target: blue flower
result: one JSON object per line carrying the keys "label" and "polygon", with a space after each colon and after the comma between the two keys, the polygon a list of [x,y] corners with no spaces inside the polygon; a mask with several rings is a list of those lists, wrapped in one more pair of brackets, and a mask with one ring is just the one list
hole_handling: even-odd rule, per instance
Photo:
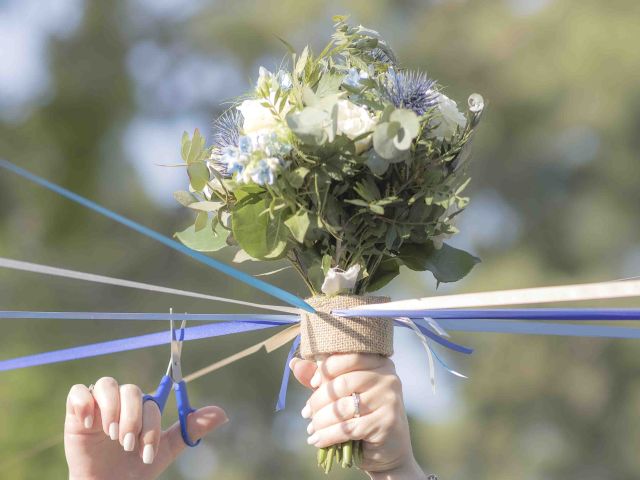
{"label": "blue flower", "polygon": [[230,146],[225,148],[222,153],[221,162],[225,168],[225,172],[230,176],[237,172],[241,174],[249,160],[246,155],[241,153],[237,147]]}
{"label": "blue flower", "polygon": [[359,88],[361,85],[361,80],[369,78],[368,73],[362,70],[359,70],[354,67],[350,68],[348,73],[343,81],[343,83],[354,88]]}
{"label": "blue flower", "polygon": [[264,185],[266,184],[271,185],[275,182],[276,174],[282,163],[280,159],[273,157],[260,160],[253,165],[247,168],[243,175],[245,182],[249,179],[253,182],[259,185]]}
{"label": "blue flower", "polygon": [[283,91],[289,91],[292,87],[292,82],[291,75],[287,71],[283,70],[279,70],[276,75],[276,80]]}
{"label": "blue flower", "polygon": [[418,115],[422,115],[428,110],[436,105],[438,101],[438,95],[435,82],[427,77],[427,75],[421,72],[409,71],[397,71],[393,68],[389,68],[386,76],[386,80],[383,85],[383,96],[395,106],[399,108],[406,108],[412,110]]}
{"label": "blue flower", "polygon": [[241,136],[238,141],[238,147],[240,152],[247,155],[251,154],[253,150],[253,143],[250,137],[246,136]]}

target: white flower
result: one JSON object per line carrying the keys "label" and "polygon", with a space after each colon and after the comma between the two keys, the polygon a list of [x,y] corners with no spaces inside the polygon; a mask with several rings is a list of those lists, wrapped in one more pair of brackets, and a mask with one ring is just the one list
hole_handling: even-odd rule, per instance
{"label": "white flower", "polygon": [[349,268],[347,271],[343,271],[337,267],[329,269],[322,284],[321,291],[325,294],[330,296],[335,295],[343,291],[352,289],[355,286],[361,266],[357,264]]}
{"label": "white flower", "polygon": [[445,95],[440,93],[438,96],[438,107],[440,115],[439,114],[436,121],[437,125],[431,130],[430,135],[441,139],[450,139],[455,133],[458,126],[462,129],[466,126],[466,116],[458,110],[456,102]]}
{"label": "white flower", "polygon": [[254,99],[252,100],[245,100],[237,108],[241,113],[243,117],[243,122],[242,129],[244,134],[247,135],[275,130],[278,125],[278,120],[272,113],[270,109],[261,104],[266,100],[262,99]]}
{"label": "white flower", "polygon": [[[341,134],[346,136],[351,139],[354,139],[365,133],[372,131],[376,123],[369,113],[368,110],[353,103],[348,100],[343,99],[338,101],[337,134]],[[370,135],[356,142],[356,153],[360,153],[367,149],[371,142],[371,135]]]}

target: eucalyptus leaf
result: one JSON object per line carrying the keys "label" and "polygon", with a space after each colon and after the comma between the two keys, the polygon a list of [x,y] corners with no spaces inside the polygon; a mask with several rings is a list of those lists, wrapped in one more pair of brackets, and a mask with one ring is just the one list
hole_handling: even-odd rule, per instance
{"label": "eucalyptus leaf", "polygon": [[188,206],[193,203],[197,201],[196,200],[193,195],[189,192],[185,191],[175,191],[173,194],[174,199],[179,203],[184,206]]}
{"label": "eucalyptus leaf", "polygon": [[194,250],[202,252],[212,252],[220,250],[226,246],[227,231],[221,228],[215,232],[209,228],[204,228],[198,231],[195,230],[195,226],[193,225],[186,229],[175,234],[175,237],[186,246]]}
{"label": "eucalyptus leaf", "polygon": [[194,228],[196,232],[198,232],[206,227],[208,222],[208,213],[206,212],[199,212],[196,217],[196,219],[194,224]]}
{"label": "eucalyptus leaf", "polygon": [[222,202],[202,201],[197,202],[193,202],[186,206],[192,209],[203,212],[215,212],[222,206]]}
{"label": "eucalyptus leaf", "polygon": [[282,211],[275,212],[273,218],[264,212],[269,211],[269,203],[265,198],[251,201],[247,201],[232,211],[232,229],[235,240],[252,257],[260,259],[275,259],[283,255],[286,249],[289,230],[284,223],[282,216]]}
{"label": "eucalyptus leaf", "polygon": [[199,192],[203,190],[207,184],[209,180],[209,171],[207,166],[203,163],[191,163],[187,168],[187,172],[190,179],[191,186],[194,190]]}

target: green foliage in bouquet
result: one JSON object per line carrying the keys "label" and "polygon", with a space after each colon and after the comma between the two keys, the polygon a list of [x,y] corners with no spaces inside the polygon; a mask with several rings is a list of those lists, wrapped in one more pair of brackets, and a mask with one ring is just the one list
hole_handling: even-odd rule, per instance
{"label": "green foliage in bouquet", "polygon": [[467,114],[460,113],[455,102],[444,95],[437,83],[424,74],[399,68],[394,53],[375,31],[346,24],[346,17],[337,16],[332,40],[318,56],[307,47],[298,56],[291,47],[291,70],[280,70],[274,74],[261,67],[256,89],[218,118],[210,148],[197,130],[191,138],[185,133],[182,140],[182,155],[190,180],[190,192],[176,192],[176,199],[197,213],[194,225],[176,235],[184,244],[206,253],[230,245],[241,249],[235,261],[288,259],[302,277],[313,294],[349,291],[358,294],[377,290],[397,276],[401,265],[417,271],[431,270],[438,282],[454,282],[468,273],[478,259],[465,252],[442,243],[445,238],[456,233],[455,218],[469,202],[462,194],[468,183],[467,165],[471,139],[484,107],[481,95],[471,95]]}
{"label": "green foliage in bouquet", "polygon": [[[207,147],[201,133],[183,134],[181,154],[190,180],[190,191],[176,192],[176,200],[196,212],[195,224],[175,235],[187,246],[207,253],[229,246],[240,248],[233,261],[287,259],[303,278],[312,294],[364,293],[378,290],[397,276],[402,265],[417,271],[431,271],[438,282],[454,282],[465,276],[479,260],[468,253],[445,244],[443,240],[456,233],[455,219],[469,203],[463,192],[469,181],[467,169],[471,140],[485,105],[479,94],[469,97],[467,113],[460,112],[455,102],[442,93],[440,85],[423,73],[401,69],[392,50],[376,32],[361,26],[349,26],[346,17],[337,16],[331,42],[316,56],[307,46],[299,55],[285,42],[291,53],[290,67],[273,73],[261,67],[255,89],[216,120],[212,145]],[[348,467],[361,451],[360,441],[320,450],[319,463],[328,472],[335,458]]]}

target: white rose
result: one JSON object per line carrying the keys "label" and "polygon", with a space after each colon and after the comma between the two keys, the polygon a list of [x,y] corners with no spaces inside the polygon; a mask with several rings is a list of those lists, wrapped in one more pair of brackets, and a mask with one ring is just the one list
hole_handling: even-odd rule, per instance
{"label": "white rose", "polygon": [[254,100],[245,100],[237,108],[241,113],[243,117],[243,124],[242,128],[245,135],[249,135],[253,133],[257,133],[265,131],[273,131],[277,126],[278,122],[277,118],[273,115],[270,109],[261,104],[265,101],[261,99],[256,99]]}
{"label": "white rose", "polygon": [[360,265],[356,264],[349,268],[347,271],[343,271],[337,267],[329,269],[326,275],[323,283],[320,290],[325,294],[331,296],[350,289],[354,288],[356,282],[360,271]]}
{"label": "white rose", "polygon": [[[376,123],[369,113],[368,110],[353,103],[348,100],[338,100],[337,133],[344,135],[351,139],[354,139],[363,134],[372,131]],[[360,153],[367,149],[372,141],[370,135],[356,142],[356,153]]]}
{"label": "white rose", "polygon": [[438,108],[440,114],[436,120],[437,126],[431,130],[430,135],[442,139],[450,139],[455,133],[458,126],[462,129],[466,126],[466,116],[458,110],[456,102],[452,100],[443,94],[438,94]]}

